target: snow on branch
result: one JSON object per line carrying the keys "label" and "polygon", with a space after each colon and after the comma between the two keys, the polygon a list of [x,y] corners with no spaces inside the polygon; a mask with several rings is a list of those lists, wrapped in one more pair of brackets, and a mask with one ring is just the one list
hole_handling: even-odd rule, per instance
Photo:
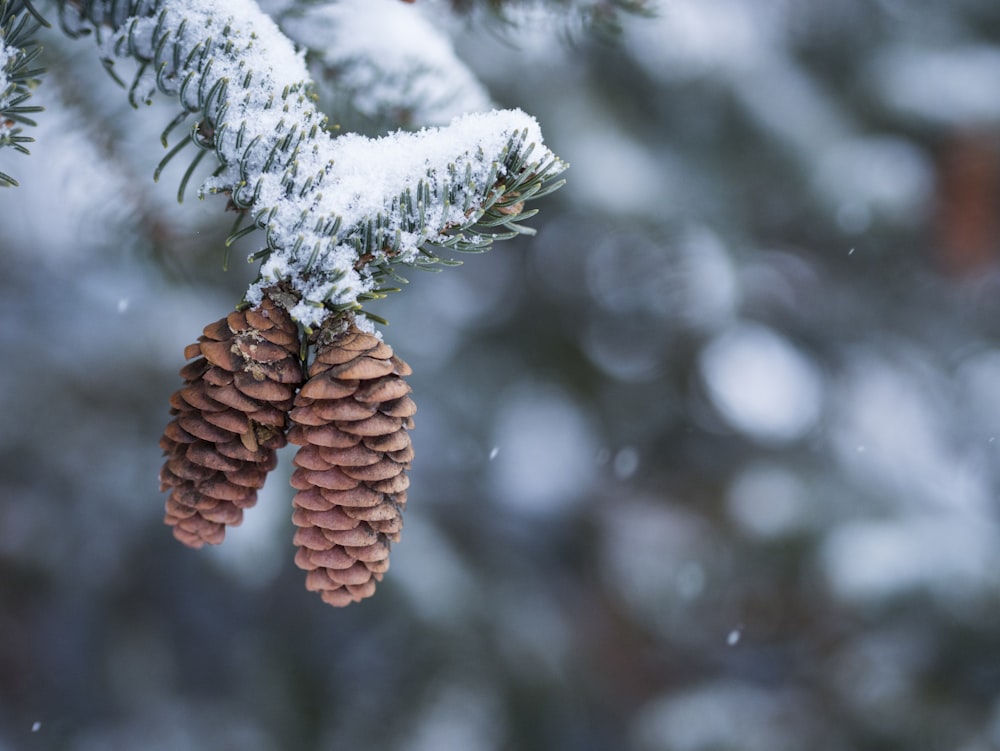
{"label": "snow on branch", "polygon": [[220,165],[200,191],[227,194],[236,208],[266,232],[267,249],[250,258],[263,258],[259,281],[248,291],[247,302],[258,303],[263,289],[283,280],[299,299],[290,312],[306,328],[318,325],[330,310],[348,309],[381,295],[380,286],[400,263],[419,266],[443,261],[433,252],[438,248],[473,251],[486,249],[494,240],[530,231],[519,223],[536,212],[526,211],[523,204],[560,186],[554,179],[566,166],[545,147],[536,120],[517,110],[462,116],[445,127],[370,139],[352,134],[333,138],[326,129],[326,118],[317,111],[304,58],[252,0],[233,0],[221,5],[211,0],[63,2],[63,25],[72,34],[94,27],[102,34],[105,59],[132,58],[139,63],[128,93],[134,103],[148,100],[156,90],[178,97],[184,110],[164,131],[164,144],[172,131],[194,115],[187,134],[168,154],[164,162],[191,142],[201,149],[182,181],[182,189],[202,156],[213,151]]}
{"label": "snow on branch", "polygon": [[[11,104],[16,85],[10,75],[9,70],[16,62],[21,52],[18,48],[4,44],[0,39],[0,111],[4,110]],[[13,127],[14,122],[3,118],[0,122],[0,138]]]}
{"label": "snow on branch", "polygon": [[493,109],[490,99],[480,82],[455,54],[450,39],[414,5],[394,0],[340,0],[339,2],[316,5],[295,6],[278,19],[282,30],[298,44],[309,49],[309,61],[319,67],[316,77],[318,84],[329,88],[339,102],[373,122],[395,123],[409,127],[446,124],[458,114]]}
{"label": "snow on branch", "polygon": [[656,0],[552,0],[542,4],[534,0],[450,0],[451,7],[455,10],[466,13],[486,13],[496,17],[519,32],[537,26],[540,22],[547,26],[555,24],[571,34],[581,31],[594,32],[600,35],[616,35],[621,32],[622,19],[627,15],[652,17],[660,12],[661,3]]}
{"label": "snow on branch", "polygon": [[[33,7],[22,0],[0,0],[0,147],[11,147],[25,154],[29,153],[24,144],[32,142],[33,138],[21,135],[21,125],[32,126],[36,123],[25,115],[40,111],[42,107],[25,105],[42,70],[30,67],[42,50],[32,37],[38,26],[46,23]],[[0,186],[17,185],[16,179],[0,171]]]}

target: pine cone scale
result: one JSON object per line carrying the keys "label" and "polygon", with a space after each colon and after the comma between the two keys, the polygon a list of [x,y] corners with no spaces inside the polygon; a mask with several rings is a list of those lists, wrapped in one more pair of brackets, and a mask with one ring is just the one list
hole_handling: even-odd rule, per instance
{"label": "pine cone scale", "polygon": [[203,417],[205,421],[216,427],[234,434],[239,435],[247,432],[250,428],[250,421],[246,414],[233,409],[224,409],[224,411],[212,412],[203,412]]}
{"label": "pine cone scale", "polygon": [[334,367],[330,372],[334,378],[366,380],[391,374],[394,368],[393,364],[388,360],[362,356]]}
{"label": "pine cone scale", "polygon": [[[409,370],[380,339],[349,324],[344,331],[322,330],[307,380],[296,398],[289,416],[293,423],[288,440],[299,445],[292,482],[298,491],[294,503],[293,523],[298,527],[296,563],[307,572],[307,587],[320,592],[325,602],[340,607],[371,595],[388,567],[390,545],[402,527],[401,508],[388,488],[405,487],[410,444],[407,432],[414,412],[409,387],[400,377],[400,372]],[[406,461],[396,461],[387,451],[401,452]]]}
{"label": "pine cone scale", "polygon": [[[234,331],[228,324],[228,317],[209,324],[203,328],[203,336],[207,339],[217,341],[224,341],[230,338]],[[190,345],[193,346],[200,346],[200,344]]]}
{"label": "pine cone scale", "polygon": [[369,417],[359,420],[353,421],[339,420],[334,422],[335,426],[344,432],[357,436],[368,437],[381,436],[396,432],[404,425],[401,419],[387,416],[380,413],[377,413]]}
{"label": "pine cone scale", "polygon": [[324,372],[310,378],[299,392],[300,397],[314,399],[338,399],[354,395],[359,382],[355,379],[349,380],[336,379]]}
{"label": "pine cone scale", "polygon": [[299,526],[314,526],[323,530],[338,531],[345,531],[353,529],[359,525],[359,521],[350,517],[337,506],[323,511],[310,511],[296,508],[293,514],[293,523]]}
{"label": "pine cone scale", "polygon": [[359,481],[349,476],[339,468],[334,466],[324,470],[305,470],[300,468],[292,475],[300,473],[299,483],[306,483],[306,487],[313,486],[327,490],[350,490],[359,486]]}
{"label": "pine cone scale", "polygon": [[331,400],[324,400],[312,405],[312,412],[328,422],[361,420],[374,415],[376,410],[373,406],[361,403],[349,398]]}
{"label": "pine cone scale", "polygon": [[367,508],[377,505],[384,500],[384,494],[371,488],[367,484],[361,483],[349,490],[340,490],[318,489],[320,493],[329,503],[339,505],[348,509],[353,508]]}
{"label": "pine cone scale", "polygon": [[234,471],[240,469],[243,465],[242,461],[228,457],[218,452],[211,442],[200,440],[189,445],[183,455],[185,459],[197,465],[219,471]]}
{"label": "pine cone scale", "polygon": [[347,568],[355,564],[357,559],[348,553],[345,548],[338,546],[334,546],[319,550],[302,549],[303,558],[308,561],[313,568],[322,568],[336,570]]}
{"label": "pine cone scale", "polygon": [[[302,374],[297,356],[298,328],[287,314],[266,295],[259,308],[246,313],[237,311],[205,327],[199,341],[185,349],[185,355],[190,361],[179,372],[186,382],[170,401],[175,416],[167,426],[160,444],[168,457],[161,472],[161,486],[171,492],[165,506],[165,521],[179,541],[194,547],[222,542],[227,527],[241,523],[244,509],[253,506],[268,472],[277,464],[275,450],[285,444],[286,413]],[[266,324],[269,330],[280,331],[282,340],[295,348],[267,342],[253,322]]]}
{"label": "pine cone scale", "polygon": [[205,384],[204,391],[207,397],[229,408],[245,412],[258,408],[261,402],[243,394],[239,389],[232,385],[220,386],[216,386]]}
{"label": "pine cone scale", "polygon": [[365,446],[371,450],[380,452],[399,451],[407,449],[411,445],[408,437],[405,433],[397,432],[380,436],[365,436],[362,441]]}
{"label": "pine cone scale", "polygon": [[357,390],[354,394],[354,398],[361,402],[367,403],[371,402],[382,403],[403,397],[411,392],[409,385],[399,377],[390,376],[375,380],[364,387]]}
{"label": "pine cone scale", "polygon": [[272,344],[261,337],[258,341],[246,338],[238,339],[234,348],[241,355],[249,361],[266,364],[275,363],[288,357],[289,352],[286,348]]}
{"label": "pine cone scale", "polygon": [[[269,471],[277,464],[276,450],[289,443],[297,445],[290,482],[296,492],[293,501],[295,563],[306,572],[306,586],[331,605],[342,606],[371,596],[389,567],[391,544],[400,538],[413,451],[409,436],[416,408],[403,377],[412,371],[380,338],[357,327],[351,314],[335,313],[311,338],[312,362],[304,369],[298,329],[285,309],[266,294],[259,307],[235,312],[205,327],[197,342],[184,350],[188,361],[180,371],[185,384],[170,397],[171,418],[159,442],[166,456],[160,474],[161,487],[169,493],[165,506],[165,522],[179,541],[193,547],[222,542],[227,528],[242,521],[244,510],[253,506]],[[288,295],[278,292],[275,296],[288,305]]]}
{"label": "pine cone scale", "polygon": [[402,472],[392,477],[368,483],[370,487],[378,492],[386,494],[396,494],[409,488],[409,480],[405,472]]}
{"label": "pine cone scale", "polygon": [[395,477],[403,471],[403,467],[389,458],[385,458],[378,461],[377,463],[359,466],[346,466],[341,470],[345,475],[356,480],[367,481],[377,481],[389,479]]}
{"label": "pine cone scale", "polygon": [[360,521],[375,522],[385,521],[399,516],[401,509],[399,505],[390,501],[384,501],[372,507],[349,507],[345,512],[352,518]]}
{"label": "pine cone scale", "polygon": [[287,409],[286,403],[290,404],[295,392],[293,385],[268,378],[263,368],[256,368],[253,372],[238,372],[233,374],[231,382],[241,393],[253,399],[274,404],[280,408]]}
{"label": "pine cone scale", "polygon": [[344,468],[365,466],[374,464],[382,460],[383,452],[374,451],[366,447],[361,441],[351,446],[342,448],[322,447],[317,448],[321,460],[329,465],[336,465]]}

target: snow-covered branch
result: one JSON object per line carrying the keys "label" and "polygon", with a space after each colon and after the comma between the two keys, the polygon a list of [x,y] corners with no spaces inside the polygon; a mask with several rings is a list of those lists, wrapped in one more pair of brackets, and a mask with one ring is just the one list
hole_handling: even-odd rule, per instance
{"label": "snow-covered branch", "polygon": [[290,312],[305,327],[317,326],[331,309],[348,309],[379,294],[379,287],[397,263],[420,265],[439,261],[432,249],[482,250],[496,239],[528,230],[518,223],[535,212],[524,210],[524,202],[559,187],[553,179],[566,166],[545,147],[536,120],[518,110],[461,116],[445,127],[370,139],[349,134],[335,139],[326,129],[326,117],[316,109],[304,57],[252,0],[233,0],[222,7],[210,0],[180,0],[169,2],[111,0],[63,4],[63,24],[72,33],[95,27],[102,35],[105,58],[133,58],[139,64],[128,93],[135,102],[148,100],[158,90],[178,98],[184,110],[166,129],[164,139],[193,114],[188,133],[166,158],[193,142],[200,150],[184,180],[205,153],[214,153],[220,166],[202,186],[202,193],[224,193],[268,238],[259,280],[248,292],[248,302],[259,302],[262,289],[283,280],[299,299]]}
{"label": "snow-covered branch", "polygon": [[[40,111],[40,107],[26,105],[41,70],[30,67],[41,50],[32,36],[39,24],[44,22],[31,5],[23,2],[0,0],[0,147],[11,147],[23,153],[29,153],[24,144],[35,140],[30,137],[21,135],[21,125],[36,125],[25,115]],[[18,185],[15,179],[0,171],[0,186]]]}
{"label": "snow-covered branch", "polygon": [[535,26],[540,22],[571,33],[583,31],[603,35],[614,35],[620,32],[623,19],[628,15],[639,16],[655,16],[661,4],[656,0],[551,0],[542,4],[534,0],[447,0],[453,10],[471,14],[486,14],[496,17],[504,24],[518,31]]}
{"label": "snow-covered branch", "polygon": [[459,114],[493,109],[488,93],[472,72],[459,60],[447,35],[414,5],[394,0],[340,0],[318,5],[296,5],[278,18],[279,26],[295,43],[308,49],[308,59],[318,87],[333,98],[331,116],[342,122],[342,118],[355,112],[368,122],[406,128],[447,124]]}
{"label": "snow-covered branch", "polygon": [[[6,109],[10,104],[15,88],[15,83],[11,78],[9,70],[16,62],[20,54],[20,50],[12,46],[6,45],[0,39],[0,111]],[[0,121],[0,138],[13,127],[14,122],[5,119]]]}

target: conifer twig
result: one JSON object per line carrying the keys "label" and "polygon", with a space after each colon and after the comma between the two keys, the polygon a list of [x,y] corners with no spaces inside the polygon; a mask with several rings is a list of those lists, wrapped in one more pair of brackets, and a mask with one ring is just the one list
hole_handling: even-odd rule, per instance
{"label": "conifer twig", "polygon": [[[289,312],[306,328],[317,326],[329,311],[354,308],[374,296],[397,263],[424,266],[441,261],[435,249],[479,250],[498,240],[528,230],[517,222],[527,216],[523,202],[553,190],[565,165],[544,146],[536,120],[517,110],[460,117],[446,127],[371,139],[349,134],[334,139],[326,129],[327,120],[315,107],[311,82],[302,56],[252,0],[234,0],[223,5],[207,0],[118,0],[62,1],[63,27],[72,33],[97,30],[107,61],[131,58],[138,65],[128,89],[132,102],[148,101],[157,90],[177,98],[191,121],[186,139],[217,156],[218,168],[202,186],[200,194],[223,193],[267,236],[259,280],[248,291],[247,302],[257,304],[263,289],[282,281],[299,299]],[[167,128],[179,127],[185,118],[177,118]]]}
{"label": "conifer twig", "polygon": [[[35,121],[26,116],[41,111],[42,107],[26,104],[43,70],[32,65],[42,50],[33,37],[39,25],[49,25],[28,0],[0,0],[0,147],[10,147],[24,154],[30,153],[24,144],[32,142],[33,138],[21,134],[23,125],[34,126]],[[17,181],[10,175],[0,172],[0,186],[17,186]]]}

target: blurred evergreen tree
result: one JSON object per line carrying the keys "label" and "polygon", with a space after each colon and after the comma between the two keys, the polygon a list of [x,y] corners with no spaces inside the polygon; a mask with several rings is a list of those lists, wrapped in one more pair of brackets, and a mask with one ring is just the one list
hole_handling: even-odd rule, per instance
{"label": "blurred evergreen tree", "polygon": [[[778,1],[666,0],[658,3],[420,1],[385,5],[415,12],[411,35],[347,33],[324,50],[308,41],[369,17],[367,3],[268,3],[266,9],[308,52],[321,110],[346,130],[370,135],[442,123],[488,99],[536,114],[553,149],[574,166],[567,186],[546,199],[530,244],[517,237],[456,273],[413,277],[406,292],[363,306],[385,320],[422,403],[404,541],[377,598],[337,613],[305,596],[290,565],[288,497],[278,482],[219,550],[195,555],[165,541],[152,482],[165,395],[175,386],[173,354],[254,281],[239,270],[219,272],[219,207],[175,206],[186,165],[169,164],[155,186],[150,147],[174,114],[157,101],[135,114],[93,59],[93,47],[43,32],[45,77],[31,99],[44,104],[30,158],[0,149],[0,168],[22,184],[3,194],[3,351],[20,353],[0,373],[6,419],[0,431],[0,745],[81,749],[115,747],[218,748],[711,749],[995,748],[1000,710],[996,429],[1000,425],[996,208],[1000,13],[989,0],[918,6],[886,0]],[[458,59],[466,69],[433,92],[427,82]],[[450,37],[432,56],[424,33],[428,26]],[[160,255],[181,281],[136,260]],[[373,61],[357,57],[357,39],[377,47]],[[56,194],[63,222],[46,221]],[[232,246],[253,253],[252,234]]]}

